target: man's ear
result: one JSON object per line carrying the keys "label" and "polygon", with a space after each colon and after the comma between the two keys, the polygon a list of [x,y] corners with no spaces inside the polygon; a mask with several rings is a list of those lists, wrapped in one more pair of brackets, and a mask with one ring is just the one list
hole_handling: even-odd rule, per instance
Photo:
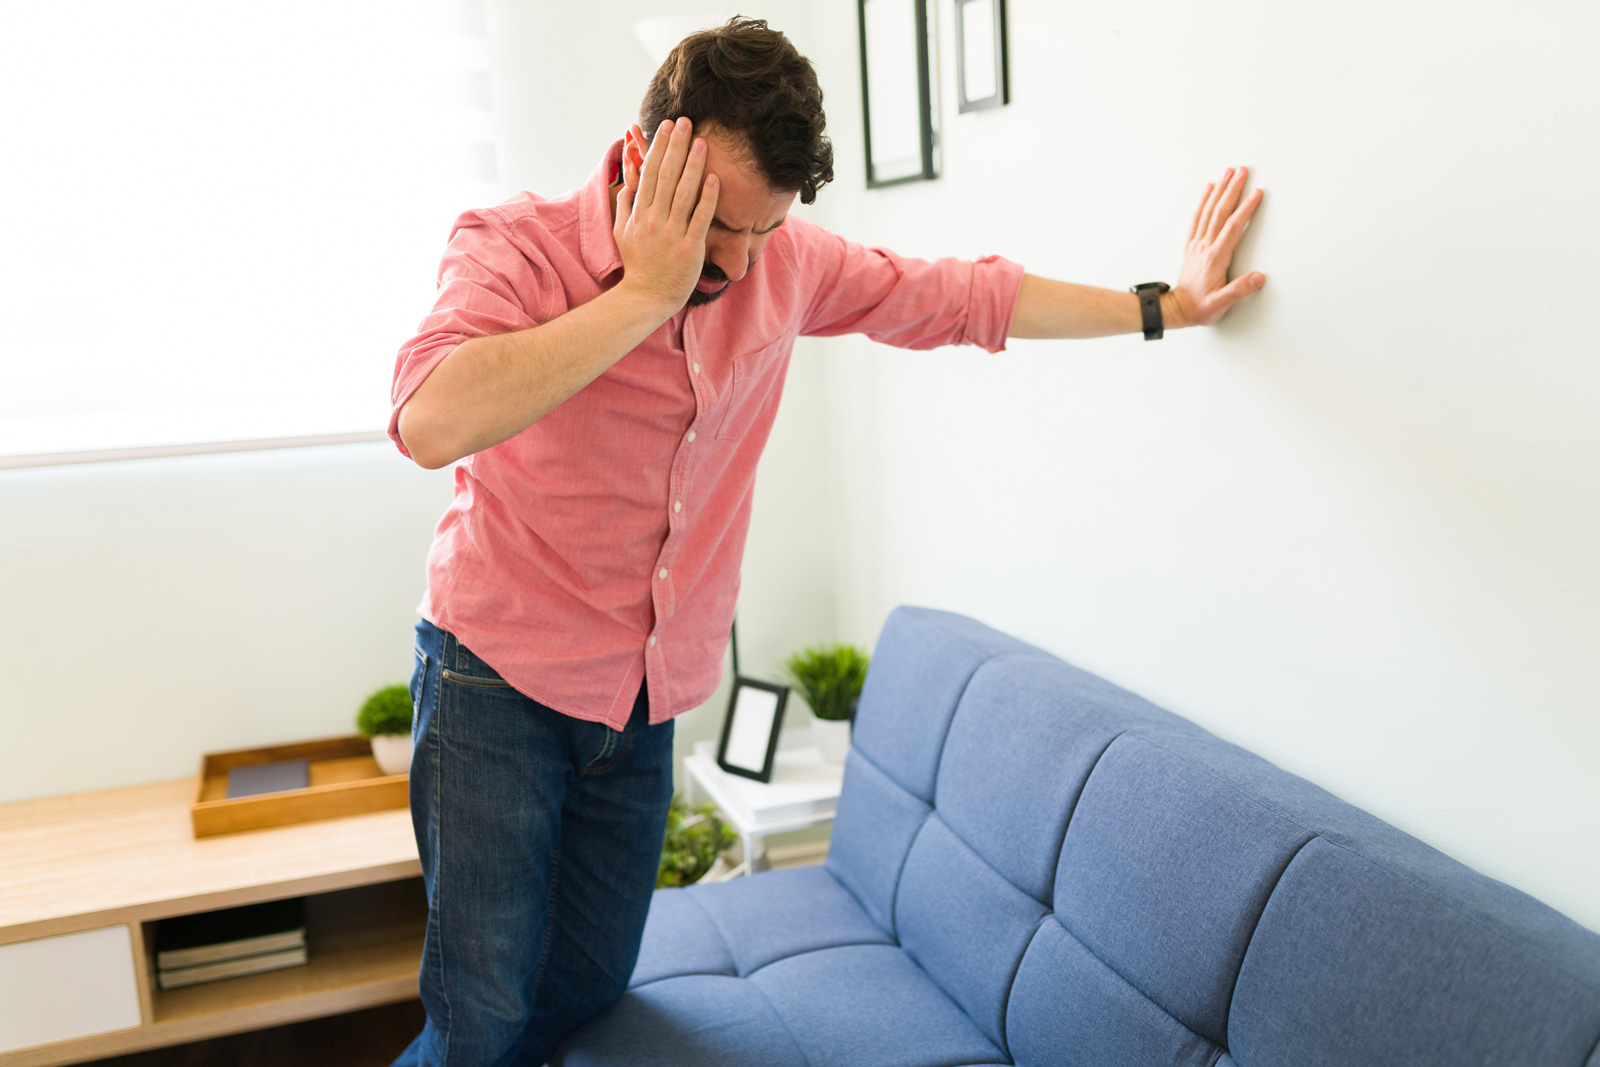
{"label": "man's ear", "polygon": [[640,132],[636,124],[625,131],[623,150],[625,156],[632,164],[636,170],[642,171],[647,147],[642,142]]}

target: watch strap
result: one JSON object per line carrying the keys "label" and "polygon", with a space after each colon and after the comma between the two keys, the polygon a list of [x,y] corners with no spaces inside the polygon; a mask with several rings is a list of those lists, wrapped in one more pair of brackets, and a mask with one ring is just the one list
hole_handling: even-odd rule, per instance
{"label": "watch strap", "polygon": [[1164,335],[1164,325],[1160,301],[1160,296],[1170,290],[1170,286],[1164,282],[1149,282],[1139,284],[1129,289],[1139,297],[1144,339],[1148,341],[1161,339]]}

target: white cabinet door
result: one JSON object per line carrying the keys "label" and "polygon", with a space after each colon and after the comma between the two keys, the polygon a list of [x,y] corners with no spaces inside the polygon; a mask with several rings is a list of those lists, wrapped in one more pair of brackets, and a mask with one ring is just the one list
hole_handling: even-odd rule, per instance
{"label": "white cabinet door", "polygon": [[123,925],[0,946],[0,1052],[13,1050],[141,1025],[131,927]]}

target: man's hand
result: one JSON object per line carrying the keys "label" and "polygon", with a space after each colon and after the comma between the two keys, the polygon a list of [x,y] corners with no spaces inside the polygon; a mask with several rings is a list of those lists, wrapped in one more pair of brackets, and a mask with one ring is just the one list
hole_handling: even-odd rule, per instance
{"label": "man's hand", "polygon": [[692,138],[692,123],[685,117],[675,123],[664,121],[650,144],[640,169],[638,153],[645,140],[639,126],[632,127],[623,154],[623,187],[617,195],[614,234],[625,272],[618,288],[627,287],[660,307],[668,318],[685,305],[702,272],[708,228],[715,213],[718,185],[716,174],[705,174],[706,148],[703,138]]}
{"label": "man's hand", "polygon": [[1168,327],[1215,324],[1235,302],[1259,289],[1265,280],[1264,274],[1256,270],[1227,283],[1227,273],[1242,232],[1264,196],[1259,187],[1240,203],[1248,172],[1245,167],[1227,169],[1218,185],[1208,183],[1191,224],[1178,280],[1163,300],[1163,317]]}

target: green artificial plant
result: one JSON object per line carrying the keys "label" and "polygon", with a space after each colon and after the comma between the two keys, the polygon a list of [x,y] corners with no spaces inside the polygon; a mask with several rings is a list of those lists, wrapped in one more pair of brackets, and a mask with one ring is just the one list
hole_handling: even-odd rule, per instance
{"label": "green artificial plant", "polygon": [[379,689],[366,700],[357,715],[356,724],[359,734],[369,739],[375,736],[411,734],[413,709],[408,686],[396,684]]}
{"label": "green artificial plant", "polygon": [[712,868],[719,853],[733,844],[738,835],[717,816],[714,806],[706,802],[691,811],[681,796],[675,794],[671,802],[656,888],[678,887],[694,883]]}
{"label": "green artificial plant", "polygon": [[868,655],[857,647],[841,644],[812,646],[789,657],[783,664],[782,672],[800,693],[818,719],[833,721],[847,720],[852,717],[855,703],[861,692],[868,666]]}

